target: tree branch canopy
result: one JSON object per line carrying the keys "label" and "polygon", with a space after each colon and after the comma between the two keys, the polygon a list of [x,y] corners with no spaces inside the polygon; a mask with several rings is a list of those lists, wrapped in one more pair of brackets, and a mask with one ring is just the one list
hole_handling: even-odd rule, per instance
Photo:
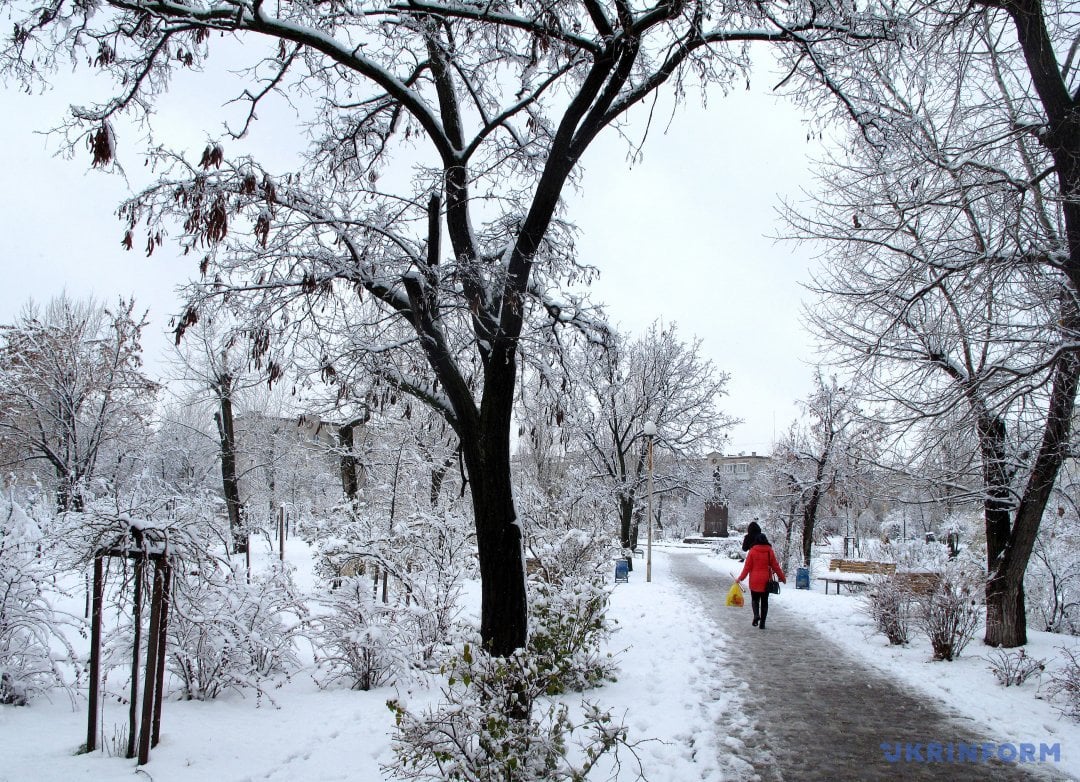
{"label": "tree branch canopy", "polygon": [[[0,51],[0,71],[33,90],[58,76],[61,63],[85,64],[113,80],[115,95],[73,114],[64,129],[70,145],[89,144],[95,166],[109,167],[120,154],[114,125],[122,121],[152,124],[154,106],[168,97],[178,71],[209,69],[217,51],[246,83],[237,97],[251,109],[280,98],[297,112],[309,140],[298,173],[274,171],[211,140],[197,165],[179,151],[157,148],[148,153],[162,179],[120,207],[129,249],[136,231],[146,230],[148,253],[170,234],[199,260],[201,280],[191,286],[177,334],[215,308],[227,309],[250,341],[252,361],[275,379],[283,375],[284,354],[307,361],[308,376],[354,378],[360,369],[432,404],[458,432],[473,499],[484,587],[481,634],[496,652],[506,653],[524,643],[525,626],[520,530],[511,499],[509,439],[522,339],[533,327],[548,328],[551,309],[532,292],[558,290],[592,274],[575,255],[571,227],[562,214],[562,192],[575,179],[583,153],[609,126],[630,127],[632,108],[668,85],[677,101],[691,88],[723,87],[747,71],[749,42],[787,43],[805,50],[820,40],[863,47],[890,34],[891,12],[881,8],[855,13],[847,2],[678,0],[636,5],[620,0],[417,0],[384,2],[111,0],[1,0],[15,23],[15,34]],[[452,256],[432,261],[428,249],[437,243],[427,205],[437,196]],[[260,131],[249,110],[244,127],[249,136]],[[353,390],[343,386],[337,395],[348,403]]]}

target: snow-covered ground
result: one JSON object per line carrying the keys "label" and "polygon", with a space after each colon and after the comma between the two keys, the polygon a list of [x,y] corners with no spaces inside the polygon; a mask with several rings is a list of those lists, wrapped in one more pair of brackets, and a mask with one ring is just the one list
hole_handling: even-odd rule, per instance
{"label": "snow-covered ground", "polygon": [[[392,687],[368,692],[318,689],[307,674],[301,673],[272,694],[274,703],[231,695],[208,703],[167,700],[162,713],[162,740],[141,772],[111,747],[89,756],[74,754],[85,738],[86,702],[82,697],[73,705],[62,693],[24,708],[0,707],[0,782],[95,780],[129,780],[136,774],[159,782],[217,780],[349,780],[371,782],[388,778],[381,766],[390,760],[393,717],[385,702],[398,694]],[[739,713],[738,672],[726,669],[718,652],[728,642],[669,576],[667,551],[659,546],[654,550],[653,583],[645,583],[644,562],[638,558],[629,582],[614,589],[611,607],[621,626],[611,645],[621,659],[619,680],[585,696],[626,720],[637,758],[622,754],[620,779],[635,779],[639,762],[651,782],[716,781],[738,777],[739,763],[725,751],[725,723]],[[1061,718],[1051,704],[1041,699],[1038,682],[1005,689],[996,684],[977,639],[955,663],[931,662],[928,643],[918,637],[908,648],[895,648],[873,633],[856,597],[786,589],[780,597],[784,610],[800,614],[857,657],[985,725],[987,733],[1001,741],[1060,742],[1061,760],[1056,769],[1080,778],[1080,726]],[[1076,645],[1076,639],[1032,632],[1028,653],[1053,661],[1064,644]],[[106,739],[127,720],[125,706],[106,702],[104,717]],[[718,571],[718,599],[722,599],[724,582],[736,563],[713,556],[702,546],[700,555]],[[430,695],[416,687],[407,696],[413,706]]]}
{"label": "snow-covered ground", "polygon": [[[794,590],[795,574],[788,574],[788,584],[770,605],[803,618],[857,659],[893,678],[903,686],[920,693],[982,726],[985,736],[999,744],[1060,745],[1060,762],[1053,762],[1054,770],[1080,779],[1080,725],[1061,715],[1046,692],[1050,674],[1061,665],[1061,648],[1080,651],[1080,638],[1029,630],[1026,654],[1046,661],[1046,672],[1019,686],[1003,687],[997,682],[987,657],[994,651],[981,643],[982,628],[954,662],[934,661],[928,638],[916,632],[907,646],[891,646],[884,635],[876,632],[871,618],[862,610],[863,599],[853,594],[825,594],[820,582],[812,582],[813,590]],[[729,576],[737,575],[741,565],[724,557],[702,557],[716,571],[725,584],[730,584]],[[942,778],[948,778],[946,766]]]}

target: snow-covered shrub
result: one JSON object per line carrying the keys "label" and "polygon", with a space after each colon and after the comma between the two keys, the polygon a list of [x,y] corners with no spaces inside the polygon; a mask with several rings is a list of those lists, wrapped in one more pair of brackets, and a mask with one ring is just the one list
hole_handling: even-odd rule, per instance
{"label": "snow-covered shrub", "polygon": [[474,532],[472,520],[461,513],[446,509],[440,514],[416,512],[409,518],[403,533],[407,541],[404,550],[409,552],[408,558],[396,557],[403,565],[402,579],[407,585],[408,602],[402,617],[412,621],[421,659],[427,661],[435,659],[437,650],[451,645],[463,635],[458,622],[461,591],[465,580],[476,575],[473,538]]}
{"label": "snow-covered shrub", "polygon": [[442,702],[416,715],[397,699],[388,702],[397,726],[393,742],[394,762],[385,769],[395,778],[414,780],[468,780],[472,782],[540,782],[586,779],[596,762],[605,754],[627,745],[627,727],[592,704],[582,704],[581,714],[575,721],[567,705],[544,698],[536,663],[529,651],[520,650],[508,658],[492,658],[468,643],[446,666],[447,678]]}
{"label": "snow-covered shrub", "polygon": [[74,668],[76,654],[65,634],[65,627],[77,625],[77,619],[55,611],[47,593],[58,591],[52,580],[56,569],[49,558],[51,543],[36,520],[19,503],[0,494],[0,704],[26,705],[33,697],[51,688],[66,685],[62,664],[69,663]]}
{"label": "snow-covered shrub", "polygon": [[530,633],[528,646],[539,668],[538,673],[547,683],[545,690],[548,694],[584,690],[614,679],[616,665],[611,655],[602,651],[602,644],[616,629],[616,623],[607,616],[611,589],[599,574],[590,577],[567,578],[559,584],[541,582],[530,584]]}
{"label": "snow-covered shrub", "polygon": [[327,671],[327,676],[317,681],[321,687],[342,680],[352,689],[366,691],[395,680],[412,666],[414,645],[403,629],[398,608],[375,601],[369,582],[365,578],[343,578],[340,585],[321,600],[327,613],[311,620],[311,639],[316,648],[316,664]]}
{"label": "snow-covered shrub", "polygon": [[606,573],[606,566],[620,550],[608,532],[598,529],[580,529],[558,530],[535,528],[530,531],[528,546],[529,555],[534,563],[536,579],[555,584],[570,580],[591,579],[603,568]]}
{"label": "snow-covered shrub", "polygon": [[914,600],[910,589],[894,578],[882,578],[870,586],[864,605],[865,612],[874,620],[877,630],[885,635],[891,644],[896,645],[906,644],[910,639],[910,632],[913,616]]}
{"label": "snow-covered shrub", "polygon": [[1057,510],[1048,512],[1044,515],[1025,576],[1024,586],[1028,609],[1033,623],[1046,631],[1080,635],[1080,546],[1080,533],[1075,516],[1060,506]]}
{"label": "snow-covered shrub", "polygon": [[1052,673],[1047,688],[1048,695],[1059,701],[1058,707],[1063,716],[1080,722],[1080,661],[1074,651],[1066,647],[1059,648],[1063,655],[1064,661],[1060,669]]}
{"label": "snow-covered shrub", "polygon": [[988,655],[988,660],[991,670],[1000,684],[1005,687],[1022,685],[1028,678],[1045,670],[1045,660],[1028,656],[1023,647],[1014,652],[998,650]]}
{"label": "snow-covered shrub", "polygon": [[606,573],[616,548],[608,535],[598,530],[571,530],[561,531],[535,530],[530,546],[536,565],[534,577],[529,581],[530,615],[530,634],[528,646],[547,683],[544,689],[550,694],[593,687],[614,677],[614,663],[610,655],[601,652],[602,643],[615,632],[616,623],[607,616],[610,594]]}
{"label": "snow-covered shrub", "polygon": [[957,658],[973,637],[981,622],[982,613],[976,579],[966,576],[957,568],[943,577],[938,585],[927,597],[920,601],[919,626],[928,636],[932,646],[934,659],[951,661]]}
{"label": "snow-covered shrub", "polygon": [[299,667],[294,645],[300,630],[299,620],[305,613],[288,571],[277,568],[252,579],[250,584],[240,572],[227,572],[225,578],[207,578],[205,574],[178,579],[169,618],[167,651],[170,670],[181,680],[185,699],[210,700],[229,690],[242,691],[253,689],[262,696],[268,682],[279,676],[287,676]]}
{"label": "snow-covered shrub", "polygon": [[472,521],[454,507],[430,511],[417,510],[393,523],[393,535],[382,527],[376,510],[357,515],[351,507],[342,506],[327,518],[320,536],[314,539],[319,552],[317,572],[335,589],[364,571],[382,574],[381,582],[368,581],[368,591],[384,596],[387,604],[398,608],[398,618],[403,625],[410,625],[422,662],[433,661],[439,648],[452,645],[459,633],[456,620],[460,611],[459,598],[464,580],[476,574]]}

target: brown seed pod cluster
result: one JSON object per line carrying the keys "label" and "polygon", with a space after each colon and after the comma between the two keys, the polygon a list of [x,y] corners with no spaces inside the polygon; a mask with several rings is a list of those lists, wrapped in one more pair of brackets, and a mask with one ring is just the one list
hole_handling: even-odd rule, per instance
{"label": "brown seed pod cluster", "polygon": [[97,130],[89,133],[87,137],[87,145],[92,155],[92,167],[106,167],[114,158],[114,136],[111,128],[107,123],[103,123]]}

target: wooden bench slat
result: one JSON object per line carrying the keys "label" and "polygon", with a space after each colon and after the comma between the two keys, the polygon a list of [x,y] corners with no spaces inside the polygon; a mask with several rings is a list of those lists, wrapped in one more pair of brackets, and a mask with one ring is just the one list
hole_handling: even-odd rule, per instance
{"label": "wooden bench slat", "polygon": [[850,573],[856,573],[878,575],[893,575],[896,571],[896,564],[892,563],[858,560],[832,559],[829,565],[829,570]]}
{"label": "wooden bench slat", "polygon": [[830,581],[836,584],[838,594],[841,583],[849,585],[849,589],[852,585],[868,585],[872,583],[871,576],[893,576],[896,571],[896,563],[890,563],[862,560],[832,559],[829,564],[829,571],[827,575],[817,578],[826,582],[826,594],[828,590],[828,585]]}

